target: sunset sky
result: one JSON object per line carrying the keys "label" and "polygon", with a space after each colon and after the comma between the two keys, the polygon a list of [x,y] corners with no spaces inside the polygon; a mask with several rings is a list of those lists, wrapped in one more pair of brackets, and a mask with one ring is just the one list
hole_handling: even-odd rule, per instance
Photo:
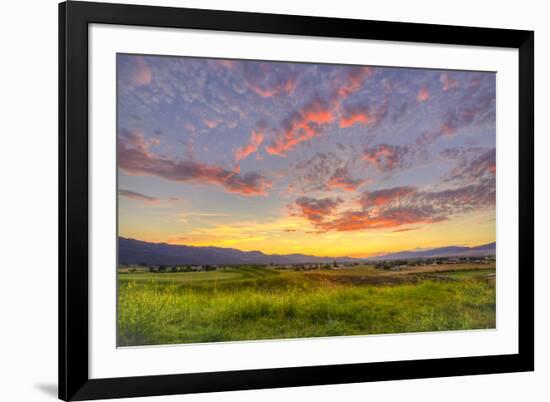
{"label": "sunset sky", "polygon": [[118,55],[118,159],[119,235],[147,241],[200,246],[215,246],[282,254],[297,253],[324,256],[367,256],[379,253],[454,245],[477,245],[495,241],[495,73],[419,69],[129,55]]}

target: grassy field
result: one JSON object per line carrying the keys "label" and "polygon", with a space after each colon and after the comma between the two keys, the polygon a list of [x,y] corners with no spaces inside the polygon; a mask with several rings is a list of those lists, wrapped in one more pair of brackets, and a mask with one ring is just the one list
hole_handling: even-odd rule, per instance
{"label": "grassy field", "polygon": [[397,271],[378,270],[369,265],[335,270],[325,269],[306,271],[269,268],[237,267],[205,272],[152,273],[123,271],[119,276],[118,309],[118,342],[119,346],[310,337],[495,328],[495,265],[454,264],[413,267]]}

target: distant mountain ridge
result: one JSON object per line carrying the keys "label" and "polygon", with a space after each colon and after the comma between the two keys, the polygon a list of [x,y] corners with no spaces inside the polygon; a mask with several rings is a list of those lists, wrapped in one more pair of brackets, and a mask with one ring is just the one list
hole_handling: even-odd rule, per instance
{"label": "distant mountain ridge", "polygon": [[330,263],[336,260],[337,262],[395,259],[427,258],[438,257],[484,256],[496,254],[496,243],[491,243],[475,247],[467,247],[451,246],[419,251],[404,251],[363,259],[347,257],[320,257],[301,254],[273,255],[266,254],[259,251],[252,251],[248,252],[230,248],[212,247],[200,247],[162,243],[152,243],[128,238],[118,237],[118,256],[120,264],[171,265],[218,265],[275,264],[279,265],[313,263]]}
{"label": "distant mountain ridge", "polygon": [[120,264],[172,265],[207,264],[211,265],[266,264],[275,264],[330,263],[336,260],[341,262],[355,260],[349,257],[319,257],[300,254],[279,255],[275,254],[271,255],[265,254],[259,251],[252,251],[248,252],[230,248],[211,247],[200,247],[181,245],[173,245],[165,243],[152,243],[123,237],[119,237],[118,255]]}
{"label": "distant mountain ridge", "polygon": [[369,258],[373,260],[408,259],[421,258],[448,257],[478,257],[496,255],[496,242],[486,244],[473,247],[450,246],[418,251],[413,250],[387,254]]}

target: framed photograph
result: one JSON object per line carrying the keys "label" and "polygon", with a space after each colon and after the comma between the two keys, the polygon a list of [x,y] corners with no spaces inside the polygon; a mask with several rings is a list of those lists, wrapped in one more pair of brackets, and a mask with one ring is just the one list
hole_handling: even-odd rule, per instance
{"label": "framed photograph", "polygon": [[59,292],[59,397],[65,401],[527,371],[534,370],[534,162],[534,32],[527,31],[82,2],[72,1],[59,4]]}

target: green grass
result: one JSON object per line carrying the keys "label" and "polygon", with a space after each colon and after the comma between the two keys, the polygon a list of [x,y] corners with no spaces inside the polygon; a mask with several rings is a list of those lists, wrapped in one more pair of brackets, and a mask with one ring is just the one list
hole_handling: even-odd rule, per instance
{"label": "green grass", "polygon": [[446,272],[437,275],[442,275],[451,278],[457,279],[461,279],[481,277],[487,276],[495,273],[495,270],[490,268],[486,269],[466,270],[461,270]]}
{"label": "green grass", "polygon": [[[454,280],[423,277],[413,282],[387,285],[358,282],[339,282],[341,276],[368,278],[377,274],[371,267],[355,268],[350,270],[301,272],[263,268],[240,267],[221,271],[159,274],[151,273],[119,275],[118,334],[118,346],[291,338],[327,336],[495,328],[495,281],[484,280],[481,274],[494,273],[494,269],[478,270],[476,275],[465,269],[444,273]],[[365,276],[360,276],[362,268]]]}

